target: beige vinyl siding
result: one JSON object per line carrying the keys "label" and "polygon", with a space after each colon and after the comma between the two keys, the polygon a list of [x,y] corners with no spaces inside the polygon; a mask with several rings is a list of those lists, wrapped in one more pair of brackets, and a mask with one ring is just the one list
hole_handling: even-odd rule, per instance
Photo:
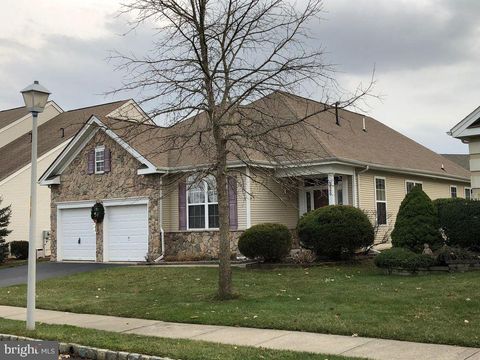
{"label": "beige vinyl siding", "polygon": [[[165,185],[163,191],[163,209],[164,207],[163,216],[163,227],[165,232],[178,232],[179,230],[178,194],[178,177],[174,176],[167,176],[163,182]],[[246,194],[243,188],[243,184],[245,184],[244,178],[237,182],[237,200],[238,222],[238,229],[242,230],[246,229]]]}
{"label": "beige vinyl siding", "polygon": [[[0,195],[3,199],[1,206],[12,205],[12,216],[9,228],[13,232],[6,237],[7,242],[16,241],[28,241],[29,231],[30,190],[30,183],[31,169],[30,164],[0,182]],[[46,186],[37,185],[37,227],[35,233],[37,250],[43,248],[42,230],[50,230],[50,189]],[[37,170],[38,174],[42,174],[61,152],[65,144],[62,144],[62,146],[58,147],[44,156],[38,161]]]}
{"label": "beige vinyl siding", "polygon": [[255,175],[251,185],[252,198],[251,201],[251,224],[253,225],[267,222],[280,223],[285,225],[291,229],[296,228],[299,216],[298,203],[298,193],[284,190],[280,184],[271,177]]}
{"label": "beige vinyl siding", "polygon": [[[0,129],[0,148],[21,136],[31,131],[32,127],[32,118],[30,114],[20,119],[22,121],[18,121],[9,125],[4,128]],[[52,118],[56,116],[60,113],[55,106],[50,103],[48,103],[43,112],[39,114],[38,119],[38,127],[44,123]]]}
{"label": "beige vinyl siding", "polygon": [[458,197],[464,197],[464,189],[468,184],[458,182],[414,176],[402,175],[393,173],[372,171],[369,171],[358,175],[359,201],[359,207],[370,212],[376,211],[375,194],[375,184],[374,179],[376,176],[386,178],[386,184],[387,213],[390,220],[388,225],[393,226],[400,206],[406,194],[406,181],[409,180],[422,183],[422,188],[432,200],[439,198],[450,198],[450,185],[457,186],[457,193]]}

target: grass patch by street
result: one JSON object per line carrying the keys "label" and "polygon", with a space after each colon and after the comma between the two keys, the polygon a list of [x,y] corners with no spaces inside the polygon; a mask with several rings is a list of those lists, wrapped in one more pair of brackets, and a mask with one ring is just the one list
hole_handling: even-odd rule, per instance
{"label": "grass patch by street", "polygon": [[[37,303],[40,308],[75,312],[122,316],[180,322],[294,330],[385,338],[423,342],[440,343],[479,347],[480,340],[480,273],[476,272],[409,277],[388,276],[369,265],[277,269],[273,270],[256,270],[234,269],[234,286],[239,295],[236,299],[222,302],[214,299],[217,282],[217,269],[210,268],[118,267],[39,282]],[[19,306],[25,306],[26,286],[14,286],[0,289],[0,304]]]}
{"label": "grass patch by street", "polygon": [[0,318],[0,332],[13,335],[24,336],[46,340],[56,340],[62,342],[75,343],[99,348],[166,357],[187,360],[208,360],[212,359],[233,360],[257,359],[302,360],[323,360],[327,358],[331,360],[351,360],[355,358],[327,355],[313,354],[302,352],[281,351],[249,347],[225,345],[201,341],[181,340],[125,334],[61,325],[38,324],[35,331],[26,331],[24,321],[9,320]]}

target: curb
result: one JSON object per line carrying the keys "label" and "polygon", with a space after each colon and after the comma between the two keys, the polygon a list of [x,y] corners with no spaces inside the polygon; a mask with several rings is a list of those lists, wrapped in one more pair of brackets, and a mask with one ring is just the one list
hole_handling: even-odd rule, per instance
{"label": "curb", "polygon": [[[66,354],[79,357],[83,359],[98,360],[174,360],[170,358],[131,353],[120,351],[114,351],[105,349],[101,349],[72,343],[67,343],[59,342],[59,354]],[[0,341],[40,341],[42,340],[0,333]]]}

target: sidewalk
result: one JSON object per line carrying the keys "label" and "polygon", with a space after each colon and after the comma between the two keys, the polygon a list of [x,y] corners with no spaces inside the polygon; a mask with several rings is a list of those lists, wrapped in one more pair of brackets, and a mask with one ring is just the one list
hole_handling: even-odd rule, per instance
{"label": "sidewalk", "polygon": [[[98,315],[79,314],[46,310],[36,310],[36,321],[48,324],[62,324],[108,331],[149,336],[207,341],[234,345],[260,347],[281,350],[303,351],[315,353],[332,354],[382,360],[408,360],[412,359],[423,360],[480,360],[480,348],[474,348],[418,343],[370,338],[320,334],[290,331],[219,326],[173,323],[159,321]],[[19,307],[0,306],[0,317],[15,320],[25,320],[27,309]]]}

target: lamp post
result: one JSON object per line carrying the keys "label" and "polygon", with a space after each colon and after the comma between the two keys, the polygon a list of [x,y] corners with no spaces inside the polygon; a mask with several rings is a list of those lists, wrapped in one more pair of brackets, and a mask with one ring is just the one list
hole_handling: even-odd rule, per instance
{"label": "lamp post", "polygon": [[27,307],[27,313],[26,326],[27,330],[35,330],[35,325],[34,313],[35,309],[36,263],[36,240],[35,236],[36,230],[37,196],[37,123],[38,113],[43,112],[49,97],[50,93],[47,89],[40,85],[38,81],[34,81],[34,83],[21,91],[25,104],[26,108],[32,115],[32,138],[31,161],[31,186],[30,209],[29,236],[28,272]]}

